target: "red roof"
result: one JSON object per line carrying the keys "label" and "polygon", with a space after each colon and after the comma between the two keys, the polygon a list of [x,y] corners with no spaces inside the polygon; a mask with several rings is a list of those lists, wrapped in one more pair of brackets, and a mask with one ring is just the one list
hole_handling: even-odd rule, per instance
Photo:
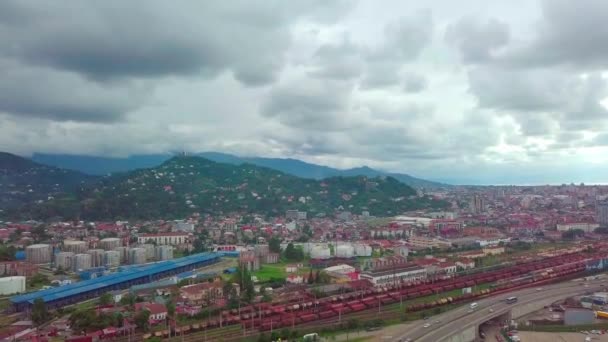
{"label": "red roof", "polygon": [[157,303],[136,303],[135,306],[136,311],[140,311],[142,309],[147,309],[152,315],[157,314],[163,313],[167,313],[167,309],[165,305]]}

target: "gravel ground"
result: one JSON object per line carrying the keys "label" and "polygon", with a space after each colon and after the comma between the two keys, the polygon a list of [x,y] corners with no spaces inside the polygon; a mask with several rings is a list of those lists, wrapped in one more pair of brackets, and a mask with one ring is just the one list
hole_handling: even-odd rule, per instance
{"label": "gravel ground", "polygon": [[[556,333],[538,332],[534,332],[520,331],[518,334],[522,342],[584,342],[585,338],[585,335],[581,333]],[[608,333],[603,335],[589,335],[592,339],[593,342],[608,342]]]}

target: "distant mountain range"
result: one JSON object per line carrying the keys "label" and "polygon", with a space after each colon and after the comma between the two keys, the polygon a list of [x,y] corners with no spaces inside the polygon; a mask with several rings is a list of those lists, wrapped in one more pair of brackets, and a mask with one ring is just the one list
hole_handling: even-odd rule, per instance
{"label": "distant mountain range", "polygon": [[[296,159],[280,158],[242,157],[229,154],[214,152],[203,152],[195,155],[217,162],[236,165],[249,164],[270,168],[288,174],[303,178],[314,179],[342,176],[365,176],[369,177],[388,176],[392,177],[407,185],[417,188],[425,188],[429,189],[445,187],[449,185],[417,178],[406,174],[385,172],[373,169],[366,166],[343,170],[305,162]],[[49,154],[34,154],[31,159],[35,162],[78,171],[92,175],[105,175],[115,173],[132,171],[138,169],[155,167],[170,159],[173,156],[164,154],[136,155],[125,158],[97,157],[92,156]]]}
{"label": "distant mountain range", "polygon": [[133,219],[182,218],[194,213],[223,214],[234,212],[259,213],[278,216],[289,209],[305,210],[312,215],[331,214],[336,211],[344,210],[359,214],[365,211],[378,216],[389,216],[412,210],[446,207],[446,203],[426,196],[418,196],[415,190],[392,177],[338,176],[317,180],[293,176],[276,170],[247,163],[238,165],[215,162],[205,158],[194,156],[173,157],[154,168],[147,168],[106,176],[88,176],[80,172],[45,166],[20,157],[8,154],[0,154],[0,168],[6,188],[20,194],[45,194],[6,207],[4,217],[20,219],[45,219],[52,218],[98,220]]}

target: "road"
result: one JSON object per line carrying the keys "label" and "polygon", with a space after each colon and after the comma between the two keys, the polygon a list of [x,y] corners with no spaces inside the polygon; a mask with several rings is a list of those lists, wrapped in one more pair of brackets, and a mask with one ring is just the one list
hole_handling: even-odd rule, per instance
{"label": "road", "polygon": [[[581,286],[579,281],[570,281],[553,285],[543,286],[542,291],[532,288],[525,289],[484,299],[477,301],[479,307],[471,313],[469,305],[466,305],[439,315],[430,317],[428,321],[419,321],[415,322],[404,329],[398,334],[394,334],[394,341],[404,341],[408,338],[414,341],[419,341],[438,342],[452,335],[455,331],[459,331],[465,328],[485,322],[489,319],[490,309],[493,309],[493,316],[507,312],[515,306],[523,305],[543,300],[555,298],[555,301],[571,296],[576,295],[583,294],[588,291],[597,291],[603,288],[602,283],[605,283],[605,279],[592,280],[587,281],[588,287]],[[514,304],[506,304],[503,300],[511,296],[518,296],[518,302]],[[428,323],[432,325],[429,327],[423,327]],[[441,323],[435,323],[438,319]]]}

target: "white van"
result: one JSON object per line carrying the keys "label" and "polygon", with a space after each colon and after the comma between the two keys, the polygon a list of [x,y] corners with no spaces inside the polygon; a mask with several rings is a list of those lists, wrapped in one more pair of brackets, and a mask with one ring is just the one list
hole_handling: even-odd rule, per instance
{"label": "white van", "polygon": [[470,304],[470,309],[476,309],[478,305],[476,302]]}

